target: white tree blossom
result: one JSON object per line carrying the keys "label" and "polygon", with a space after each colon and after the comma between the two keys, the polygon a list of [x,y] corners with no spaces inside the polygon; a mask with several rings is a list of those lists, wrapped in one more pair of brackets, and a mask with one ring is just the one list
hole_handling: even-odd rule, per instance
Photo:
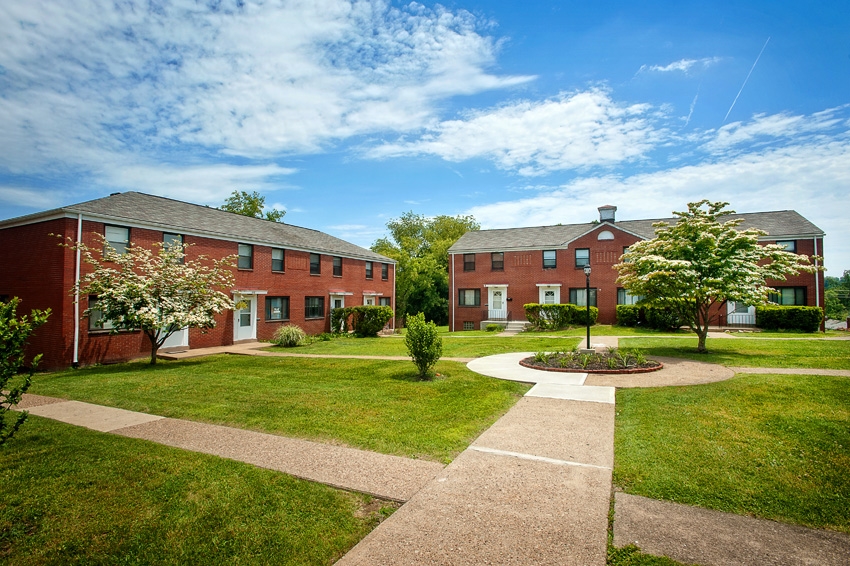
{"label": "white tree blossom", "polygon": [[620,273],[617,281],[633,295],[643,296],[645,304],[671,308],[699,336],[698,352],[707,353],[705,344],[709,326],[720,312],[718,306],[728,301],[740,302],[749,305],[761,305],[767,302],[769,293],[776,291],[767,285],[766,280],[782,280],[801,271],[814,272],[808,256],[787,252],[780,244],[759,245],[758,238],[768,233],[757,229],[736,230],[743,219],[719,220],[735,211],[724,210],[728,203],[704,200],[688,204],[688,212],[673,212],[679,218],[675,224],[670,225],[663,221],[654,224],[656,238],[638,242],[630,247],[614,267]]}
{"label": "white tree blossom", "polygon": [[155,364],[158,350],[170,335],[183,328],[212,328],[216,324],[215,315],[235,307],[234,301],[219,289],[231,289],[234,283],[233,269],[236,255],[216,260],[201,255],[191,261],[186,259],[185,246],[179,243],[155,243],[156,251],[131,244],[123,255],[112,248],[103,236],[99,235],[104,250],[93,250],[84,244],[65,244],[74,249],[79,248],[84,261],[94,267],[94,271],[85,274],[72,290],[83,295],[94,295],[98,299],[84,311],[83,316],[89,317],[99,311],[100,317],[96,324],[111,323],[114,331],[133,328],[143,331],[151,342],[151,364]]}

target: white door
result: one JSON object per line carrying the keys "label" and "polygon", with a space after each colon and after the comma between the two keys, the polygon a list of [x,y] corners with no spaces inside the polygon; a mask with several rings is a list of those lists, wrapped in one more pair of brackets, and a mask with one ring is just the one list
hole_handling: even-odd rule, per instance
{"label": "white door", "polygon": [[234,341],[256,339],[256,302],[253,296],[242,296],[240,299],[244,307],[235,312],[234,329]]}
{"label": "white door", "polygon": [[375,304],[375,300],[374,296],[368,296],[364,297],[364,305],[369,306],[374,306]]}
{"label": "white door", "polygon": [[730,301],[727,304],[727,325],[732,326],[754,326],[756,322],[755,307],[738,302]]}
{"label": "white door", "polygon": [[162,346],[162,348],[171,348],[188,347],[188,327],[177,330],[171,334],[165,341]]}
{"label": "white door", "polygon": [[489,290],[489,306],[488,319],[493,320],[502,320],[507,318],[506,300],[506,288],[502,287],[491,287]]}

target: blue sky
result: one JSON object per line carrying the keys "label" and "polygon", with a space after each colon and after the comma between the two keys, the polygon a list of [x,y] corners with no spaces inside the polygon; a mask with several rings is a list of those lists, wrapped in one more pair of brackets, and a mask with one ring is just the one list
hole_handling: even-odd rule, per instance
{"label": "blue sky", "polygon": [[103,196],[116,191],[135,190],[217,207],[234,190],[260,191],[271,205],[287,209],[286,222],[325,231],[367,247],[384,234],[386,221],[410,210],[422,214],[471,214],[486,228],[585,222],[596,219],[598,205],[616,204],[619,219],[666,217],[701,198],[728,201],[737,212],[795,209],[826,231],[825,262],[831,276],[850,268],[848,185],[850,176],[850,3],[845,1],[695,2],[572,2],[455,0],[441,4],[338,0],[254,1],[6,0],[0,3],[0,220]]}

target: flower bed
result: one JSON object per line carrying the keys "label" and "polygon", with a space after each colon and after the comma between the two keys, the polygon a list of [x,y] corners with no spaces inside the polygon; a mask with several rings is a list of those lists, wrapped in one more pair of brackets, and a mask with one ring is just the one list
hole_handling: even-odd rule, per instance
{"label": "flower bed", "polygon": [[628,374],[652,372],[663,368],[663,363],[646,359],[639,350],[626,351],[613,348],[593,354],[582,354],[577,351],[559,352],[539,352],[534,355],[520,361],[520,366],[547,371],[611,374]]}

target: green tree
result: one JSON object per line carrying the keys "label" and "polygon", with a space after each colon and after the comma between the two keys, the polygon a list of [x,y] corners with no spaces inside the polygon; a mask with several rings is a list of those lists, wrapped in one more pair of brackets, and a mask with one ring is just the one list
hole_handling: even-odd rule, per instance
{"label": "green tree", "polygon": [[276,222],[282,222],[283,218],[286,214],[286,210],[272,209],[264,211],[265,205],[265,197],[256,192],[249,193],[246,191],[233,191],[232,194],[219,209],[251,217],[260,218]]}
{"label": "green tree", "polygon": [[84,244],[64,244],[73,249],[79,249],[85,262],[93,266],[94,270],[82,277],[71,292],[79,292],[80,296],[94,295],[98,299],[83,312],[84,317],[96,316],[97,324],[111,323],[113,332],[130,328],[140,329],[148,337],[151,347],[151,364],[155,364],[158,350],[169,336],[183,328],[212,328],[216,324],[215,315],[235,307],[233,300],[219,289],[230,290],[234,283],[233,271],[236,256],[228,256],[219,260],[212,260],[202,255],[193,260],[185,260],[185,247],[178,243],[166,245],[155,243],[156,251],[132,244],[124,254],[115,251],[102,236],[98,235],[103,246],[94,251]]}
{"label": "green tree", "polygon": [[387,224],[390,235],[375,242],[370,249],[397,261],[396,294],[397,315],[402,316],[424,313],[426,319],[442,325],[448,323],[448,250],[465,232],[481,228],[472,216],[450,216],[442,215],[431,218],[416,214],[411,211],[403,214],[400,218],[390,220]]}
{"label": "green tree", "polygon": [[429,379],[433,376],[431,371],[442,355],[442,341],[439,335],[435,324],[430,321],[426,322],[424,313],[407,316],[406,326],[405,344],[414,364],[418,370],[420,379]]}
{"label": "green tree", "polygon": [[838,320],[842,320],[846,318],[850,312],[850,270],[845,270],[841,278],[829,276],[825,277],[825,313],[827,318]]}
{"label": "green tree", "polygon": [[782,280],[801,271],[814,272],[808,257],[787,252],[779,245],[759,245],[758,238],[768,233],[757,229],[736,230],[742,219],[722,221],[723,217],[735,212],[727,209],[728,203],[703,201],[688,204],[688,212],[673,212],[679,218],[672,226],[664,222],[654,223],[656,235],[653,239],[641,241],[631,246],[614,267],[620,273],[617,282],[634,294],[645,297],[644,302],[654,306],[668,307],[698,335],[698,352],[707,353],[706,340],[709,326],[718,315],[718,306],[728,301],[742,302],[748,305],[764,305],[772,289],[766,283],[767,279]]}
{"label": "green tree", "polygon": [[33,374],[42,356],[41,354],[34,356],[26,370],[21,372],[25,365],[25,349],[28,339],[35,330],[46,322],[50,314],[50,308],[45,311],[33,310],[30,315],[18,317],[16,313],[20,300],[16,296],[8,302],[0,302],[0,446],[10,439],[25,421],[28,415],[25,410],[15,417],[8,415],[9,411],[20,402],[22,396],[30,386]]}

